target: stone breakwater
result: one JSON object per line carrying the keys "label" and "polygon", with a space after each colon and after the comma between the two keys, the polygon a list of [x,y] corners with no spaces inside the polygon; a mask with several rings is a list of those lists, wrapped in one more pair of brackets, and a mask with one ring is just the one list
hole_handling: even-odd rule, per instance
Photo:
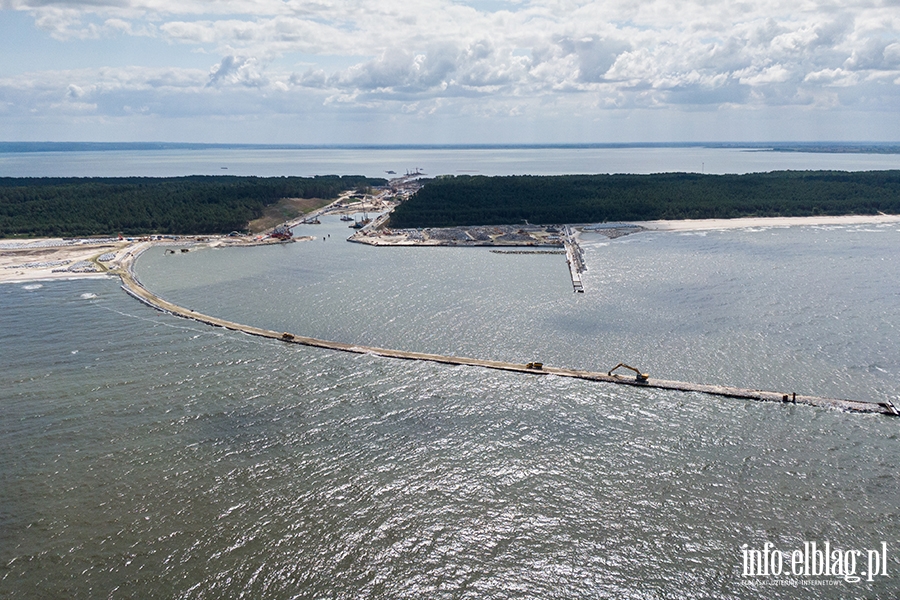
{"label": "stone breakwater", "polygon": [[516,363],[397,350],[322,340],[286,332],[279,332],[241,324],[196,312],[166,301],[145,288],[133,274],[133,262],[138,253],[130,254],[116,273],[120,276],[124,290],[138,300],[158,310],[210,325],[283,342],[358,354],[367,354],[389,358],[427,361],[455,365],[495,369],[533,375],[552,375],[622,385],[707,394],[749,400],[806,405],[850,412],[873,413],[895,416],[900,416],[896,407],[888,400],[884,402],[866,402],[805,395],[788,392],[765,391],[718,385],[701,384],[652,378],[642,373],[636,377],[547,366],[537,362]]}
{"label": "stone breakwater", "polygon": [[553,255],[564,255],[567,253],[563,250],[490,250],[491,253],[500,254],[534,255],[536,254]]}
{"label": "stone breakwater", "polygon": [[103,272],[103,269],[96,264],[90,261],[79,261],[63,269],[54,269],[53,272],[88,273],[98,273]]}
{"label": "stone breakwater", "polygon": [[73,261],[69,260],[55,260],[53,261],[35,261],[18,264],[7,265],[2,268],[6,269],[42,269],[53,268],[68,265]]}

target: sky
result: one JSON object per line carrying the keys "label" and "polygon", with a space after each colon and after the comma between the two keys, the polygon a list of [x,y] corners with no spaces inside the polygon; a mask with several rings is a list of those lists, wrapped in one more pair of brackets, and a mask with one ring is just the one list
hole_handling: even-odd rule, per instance
{"label": "sky", "polygon": [[476,0],[0,0],[0,141],[142,141],[311,144],[485,144],[749,141],[900,141],[900,0]]}

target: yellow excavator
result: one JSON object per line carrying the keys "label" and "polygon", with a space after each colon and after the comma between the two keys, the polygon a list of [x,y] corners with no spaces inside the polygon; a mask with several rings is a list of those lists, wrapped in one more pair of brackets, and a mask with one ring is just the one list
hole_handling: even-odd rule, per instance
{"label": "yellow excavator", "polygon": [[[615,370],[621,367],[628,369],[636,373],[636,381],[642,383],[646,383],[649,378],[649,374],[643,373],[638,369],[624,363],[619,363],[608,372],[608,376],[614,376],[613,373]],[[619,375],[615,375],[615,377],[619,377]]]}

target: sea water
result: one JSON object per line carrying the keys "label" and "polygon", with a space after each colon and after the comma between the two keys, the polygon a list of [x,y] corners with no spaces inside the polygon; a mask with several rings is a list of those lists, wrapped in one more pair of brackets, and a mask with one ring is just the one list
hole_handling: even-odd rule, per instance
{"label": "sea water", "polygon": [[900,154],[857,154],[782,152],[765,151],[759,148],[662,147],[611,148],[607,147],[417,148],[286,148],[280,149],[214,148],[142,150],[15,152],[0,152],[0,177],[96,177],[218,175],[272,176],[359,175],[390,178],[418,170],[429,175],[505,175],[520,174],[543,175],[616,173],[688,172],[722,174],[790,170],[883,170],[900,168]]}
{"label": "sea water", "polygon": [[[0,597],[350,598],[694,598],[895,597],[898,592],[898,423],[892,418],[707,396],[357,355],[276,343],[162,314],[128,297],[113,279],[0,285]],[[137,274],[149,288],[182,306],[247,324],[366,345],[603,370],[624,360],[657,377],[877,401],[900,398],[896,250],[900,235],[897,225],[739,229],[701,233],[645,232],[613,240],[585,235],[585,294],[573,294],[563,256],[495,254],[484,248],[376,248],[343,242],[351,231],[334,217],[296,231],[315,240],[274,247],[194,250],[170,256],[154,247],[138,259]],[[840,550],[861,552],[856,572],[867,570],[867,551],[886,547],[886,574],[849,582],[844,575],[746,575],[747,552],[772,548],[785,555],[827,542]]]}

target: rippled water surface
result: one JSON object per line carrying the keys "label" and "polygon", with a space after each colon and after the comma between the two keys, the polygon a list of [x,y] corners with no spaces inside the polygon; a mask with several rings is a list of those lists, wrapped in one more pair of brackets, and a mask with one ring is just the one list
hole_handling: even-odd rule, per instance
{"label": "rippled water surface", "polygon": [[350,343],[517,362],[536,360],[554,365],[604,371],[623,360],[641,367],[657,377],[868,400],[900,396],[898,340],[900,333],[900,264],[893,258],[900,243],[900,226],[873,226],[763,228],[692,233],[646,232],[610,241],[600,235],[584,235],[587,294],[573,294],[564,257],[556,255],[515,255],[491,253],[487,248],[378,248],[342,242],[349,230],[334,216],[318,226],[301,226],[296,233],[315,235],[317,240],[287,246],[196,251],[172,256],[159,247],[142,256],[138,271],[142,281],[168,299],[198,311],[257,326]]}
{"label": "rippled water surface", "polygon": [[[900,596],[898,426],[896,419],[765,403],[339,353],[259,339],[158,313],[127,296],[114,279],[0,285],[0,597],[18,598],[892,598]],[[503,255],[476,248],[374,248],[343,242],[350,230],[334,218],[321,224],[297,229],[316,240],[277,247],[199,250],[173,256],[152,248],[138,261],[138,275],[154,292],[190,308],[247,324],[367,345],[603,370],[625,360],[659,377],[870,400],[900,399],[899,226],[761,228],[689,234],[647,232],[612,240],[586,235],[586,293],[574,295],[562,255]],[[809,540],[858,551],[888,545],[888,576],[855,583],[819,576],[831,586],[752,586],[742,574],[742,545],[793,551]]]}
{"label": "rippled water surface", "polygon": [[[829,540],[848,549],[897,541],[897,423],[890,419],[670,392],[624,389],[585,382],[359,356],[274,343],[170,317],[136,303],[111,280],[1,286],[3,337],[0,521],[0,593],[14,597],[475,597],[516,598],[795,597],[797,590],[742,586],[740,545],[796,548],[809,540]],[[168,256],[154,249],[138,263],[141,279],[169,299],[234,320],[346,341],[519,360],[538,356],[553,364],[601,368],[626,358],[661,376],[748,385],[796,385],[800,391],[862,397],[897,396],[897,272],[890,259],[899,234],[894,228],[802,228],[709,232],[706,236],[647,233],[615,240],[587,239],[588,294],[573,295],[562,256],[497,255],[482,249],[376,249],[336,241],[343,225],[328,221],[315,241],[274,248],[207,250]],[[896,591],[895,578],[814,590],[822,597]]]}

